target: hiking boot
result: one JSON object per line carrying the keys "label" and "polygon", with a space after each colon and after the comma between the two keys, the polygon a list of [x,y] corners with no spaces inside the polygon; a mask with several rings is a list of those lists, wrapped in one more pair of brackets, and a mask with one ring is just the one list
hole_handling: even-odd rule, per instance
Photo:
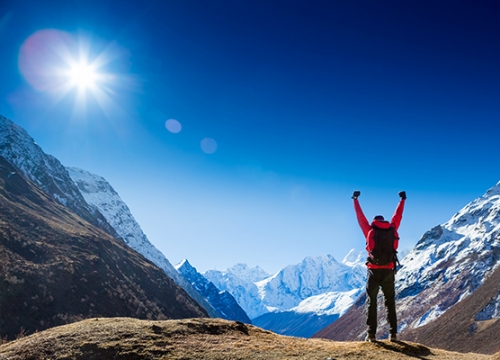
{"label": "hiking boot", "polygon": [[367,337],[366,335],[365,341],[370,342],[375,342],[376,340],[375,334],[367,334]]}
{"label": "hiking boot", "polygon": [[389,339],[392,342],[397,342],[397,334],[395,333],[391,333]]}

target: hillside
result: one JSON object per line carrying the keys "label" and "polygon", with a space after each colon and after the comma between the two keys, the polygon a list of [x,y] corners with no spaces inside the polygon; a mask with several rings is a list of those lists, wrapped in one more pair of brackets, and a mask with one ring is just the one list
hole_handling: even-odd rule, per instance
{"label": "hillside", "polygon": [[96,211],[88,205],[69,176],[64,166],[54,157],[45,153],[41,148],[27,132],[27,131],[13,122],[1,115],[0,116],[0,155],[12,164],[18,168],[18,173],[22,174],[31,181],[58,203],[68,208],[74,213],[88,222],[110,234],[115,237],[120,237],[99,211]]}
{"label": "hillside", "polygon": [[47,330],[0,346],[0,360],[51,359],[91,359],[95,360],[116,359],[204,359],[208,360],[223,359],[271,359],[275,360],[296,358],[301,359],[359,359],[388,360],[392,359],[467,360],[489,359],[489,355],[463,354],[428,348],[419,344],[403,342],[396,343],[382,342],[375,343],[359,342],[335,342],[326,340],[286,337],[246,324],[219,319],[194,319],[155,321],[120,318],[107,319],[103,318],[95,318]]}
{"label": "hillside", "polygon": [[480,353],[491,354],[500,351],[500,343],[499,339],[500,329],[499,313],[500,307],[500,268],[497,268],[474,293],[458,303],[436,320],[422,327],[406,332],[404,338],[449,350],[458,351],[471,351]]}
{"label": "hillside", "polygon": [[11,339],[20,333],[29,333],[91,317],[102,316],[110,317],[121,316],[149,319],[164,319],[208,316],[206,312],[161,270],[125,244],[85,221],[47,195],[30,181],[20,175],[20,171],[0,156],[0,279],[0,337]]}

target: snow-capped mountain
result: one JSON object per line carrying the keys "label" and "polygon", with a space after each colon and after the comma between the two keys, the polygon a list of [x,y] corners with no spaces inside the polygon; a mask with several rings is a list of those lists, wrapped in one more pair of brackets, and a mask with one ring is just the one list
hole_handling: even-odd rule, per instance
{"label": "snow-capped mountain", "polygon": [[148,239],[131,213],[129,208],[122,200],[118,194],[104,178],[84,170],[73,167],[68,167],[67,170],[70,176],[89,205],[101,213],[124,241],[125,243],[151,261],[160,268],[178,284],[186,290],[188,294],[200,303],[209,313],[212,317],[218,317],[217,313],[212,307],[172,265],[168,260]]}
{"label": "snow-capped mountain", "polygon": [[[309,337],[328,324],[334,321],[348,309],[360,294],[365,282],[365,269],[361,270],[362,255],[352,251],[344,259],[342,263],[337,262],[333,256],[327,255],[306,258],[298,264],[286,267],[273,276],[261,281],[256,284],[264,304],[270,312],[252,320],[254,324],[281,334]],[[299,326],[290,326],[294,324]]]}
{"label": "snow-capped mountain", "polygon": [[187,260],[184,260],[175,267],[183,276],[212,306],[218,313],[220,318],[244,322],[244,323],[251,324],[251,322],[248,316],[245,312],[238,304],[232,295],[227,290],[220,291],[213,283],[209,281],[194,268]]}
{"label": "snow-capped mountain", "polygon": [[398,274],[398,280],[396,287],[401,330],[418,327],[433,321],[452,306],[476,290],[490,273],[500,264],[498,253],[500,249],[500,182],[481,197],[475,200],[464,207],[447,222],[432,229],[424,234],[413,250],[404,258],[403,267]]}
{"label": "snow-capped mountain", "polygon": [[[500,264],[500,182],[482,196],[465,206],[448,221],[426,232],[410,253],[400,260],[402,267],[396,276],[396,303],[398,315],[399,331],[404,339],[405,331],[415,333],[415,329],[431,323],[478,289]],[[345,314],[346,320],[342,319],[320,332],[318,336],[336,340],[361,339],[366,329],[364,324],[353,320],[361,315],[363,305],[361,299]],[[383,320],[385,316],[381,316],[381,331],[387,331]]]}
{"label": "snow-capped mountain", "polygon": [[260,327],[285,335],[303,337],[310,337],[319,330],[332,323],[345,313],[364,290],[360,288],[344,292],[330,292],[310,297],[303,301],[297,306],[289,310],[285,311],[270,312],[253,319],[253,324]]}
{"label": "snow-capped mountain", "polygon": [[270,276],[265,271],[258,267],[250,268],[245,264],[238,264],[224,271],[210,270],[204,273],[203,276],[213,283],[218,289],[227,291],[232,294],[240,306],[241,306],[251,319],[268,312],[266,308],[262,303],[258,289],[255,283]]}
{"label": "snow-capped mountain", "polygon": [[35,183],[51,197],[74,212],[78,215],[92,224],[104,230],[115,237],[119,237],[115,230],[108,223],[99,211],[96,211],[88,205],[71,179],[65,168],[57,159],[50,155],[45,154],[25,130],[8,119],[0,115],[0,156],[2,156],[21,170],[23,175]]}
{"label": "snow-capped mountain", "polygon": [[331,292],[344,292],[364,286],[364,279],[357,271],[353,273],[353,268],[338,262],[330,255],[313,257],[307,257],[299,263],[294,265],[289,265],[274,275],[257,283],[256,283],[263,303],[269,311],[284,311],[289,310],[299,305],[302,301],[314,296]]}
{"label": "snow-capped mountain", "polygon": [[343,314],[356,299],[364,286],[366,269],[364,265],[364,256],[352,250],[344,259],[342,263],[337,262],[332,256],[328,255],[306,258],[298,264],[288,266],[271,276],[267,275],[259,269],[252,269],[240,264],[223,272],[212,270],[203,274],[218,287],[226,289],[233,294],[238,301],[243,300],[240,304],[247,312],[255,325],[283,334],[308,337]]}

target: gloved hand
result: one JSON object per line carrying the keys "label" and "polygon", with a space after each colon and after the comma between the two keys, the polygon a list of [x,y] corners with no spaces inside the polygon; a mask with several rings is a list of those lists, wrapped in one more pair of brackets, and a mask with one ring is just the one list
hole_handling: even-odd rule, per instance
{"label": "gloved hand", "polygon": [[352,199],[357,199],[360,195],[360,191],[354,191],[352,197]]}
{"label": "gloved hand", "polygon": [[401,198],[401,199],[405,199],[407,198],[406,193],[405,191],[401,191],[400,190],[399,195]]}

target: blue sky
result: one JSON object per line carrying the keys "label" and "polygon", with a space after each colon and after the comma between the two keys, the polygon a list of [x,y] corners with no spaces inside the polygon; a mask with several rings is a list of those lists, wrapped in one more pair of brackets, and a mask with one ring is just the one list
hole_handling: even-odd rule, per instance
{"label": "blue sky", "polygon": [[[409,198],[400,231],[402,247],[411,248],[426,230],[449,219],[455,212],[499,181],[498,150],[500,96],[500,5],[493,1],[192,1],[188,0],[142,1],[25,1],[3,0],[0,4],[0,113],[24,127],[46,152],[58,158],[64,165],[80,167],[105,177],[126,202],[148,237],[174,264],[186,258],[199,270],[224,269],[240,261],[272,272],[310,256],[333,254],[339,261],[351,248],[364,249],[364,240],[356,222],[350,197],[353,190],[362,190],[360,201],[368,218],[380,213],[390,218],[397,203],[399,190],[406,190]],[[68,48],[76,62],[82,52],[90,62],[97,59],[99,79],[94,88],[61,90],[53,67],[68,65],[46,50]],[[181,126],[172,132],[165,124],[168,119]]]}

